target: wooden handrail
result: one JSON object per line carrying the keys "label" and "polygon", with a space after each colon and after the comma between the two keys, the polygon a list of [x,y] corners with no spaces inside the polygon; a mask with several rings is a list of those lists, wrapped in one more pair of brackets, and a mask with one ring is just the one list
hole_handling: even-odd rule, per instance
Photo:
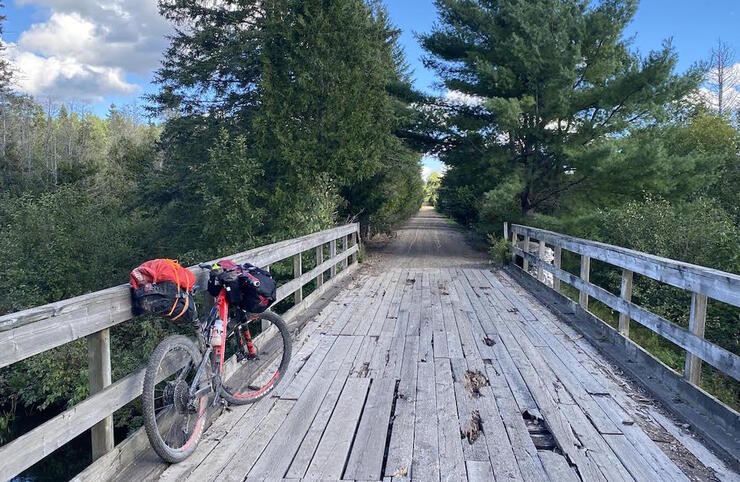
{"label": "wooden handrail", "polygon": [[[620,247],[565,235],[546,230],[513,224],[511,237],[513,256],[523,258],[523,266],[533,265],[537,267],[538,273],[544,270],[552,274],[554,280],[563,281],[579,290],[579,304],[584,310],[588,310],[588,297],[594,298],[620,313],[619,333],[629,338],[629,320],[632,319],[687,351],[685,377],[691,384],[698,385],[700,378],[701,359],[728,375],[740,381],[740,357],[729,351],[704,339],[704,326],[707,298],[718,300],[736,307],[740,307],[740,276],[713,269],[656,256]],[[631,302],[632,280],[634,272],[692,293],[691,320],[688,330]],[[590,258],[592,258],[623,269],[620,297],[615,295],[589,281]],[[562,248],[581,255],[581,272],[579,277],[560,268],[560,252]],[[557,252],[555,263],[551,264],[543,259],[545,243],[549,243]],[[533,238],[540,242],[537,255],[530,253],[527,246]],[[524,250],[519,247],[518,235],[525,236]]]}
{"label": "wooden handrail", "polygon": [[561,234],[546,230],[515,224],[511,227],[519,234],[540,240],[578,254],[587,256],[634,272],[688,291],[699,293],[734,306],[740,306],[740,276],[722,271],[661,257],[629,249]]}
{"label": "wooden handrail", "polygon": [[[94,459],[113,448],[112,429],[112,413],[141,395],[144,369],[142,368],[112,384],[105,374],[110,372],[109,345],[100,341],[107,339],[109,328],[133,318],[128,284],[115,287],[11,314],[0,317],[0,368],[86,336],[91,347],[90,370],[98,384],[87,399],[18,438],[0,447],[0,480],[10,479],[85,431],[92,428]],[[321,277],[321,284],[308,296],[284,315],[288,322],[304,308],[312,303],[336,281],[356,267],[356,263],[349,265],[348,260],[355,261],[359,248],[357,243],[338,253],[333,249],[329,258],[323,261],[323,246],[328,243],[334,247],[337,240],[344,240],[359,233],[359,224],[354,223],[226,256],[238,263],[249,262],[262,267],[287,259],[293,259],[308,251],[322,252],[319,265],[304,274],[297,270],[295,278],[277,288],[277,301],[293,296],[314,279]],[[191,267],[201,287],[206,287],[208,273],[196,267]],[[337,265],[350,268],[336,274]],[[328,281],[323,278],[327,270],[333,273]]]}

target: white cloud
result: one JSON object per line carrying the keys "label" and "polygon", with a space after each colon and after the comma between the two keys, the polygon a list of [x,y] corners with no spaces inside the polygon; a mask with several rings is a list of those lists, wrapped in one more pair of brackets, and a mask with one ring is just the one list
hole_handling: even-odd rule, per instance
{"label": "white cloud", "polygon": [[456,104],[467,105],[473,107],[481,105],[486,101],[483,97],[466,94],[462,92],[453,90],[449,90],[445,92],[444,97],[445,102],[452,104]]}
{"label": "white cloud", "polygon": [[[725,82],[727,85],[723,98],[724,109],[728,111],[740,109],[740,62],[734,64],[731,68],[727,69],[725,73]],[[717,110],[719,103],[719,99],[716,87],[717,79],[717,73],[715,69],[708,73],[707,78],[706,85],[701,87],[698,92],[699,99]]]}
{"label": "white cloud", "polygon": [[101,102],[105,96],[113,94],[124,95],[130,95],[136,93],[138,89],[136,85],[126,82],[122,70],[117,68],[98,66],[82,63],[71,57],[43,57],[30,52],[20,51],[16,46],[11,44],[8,49],[10,56],[18,70],[16,82],[21,91],[37,97],[48,97],[57,100],[78,99],[90,102]]}
{"label": "white cloud", "polygon": [[431,168],[427,166],[422,166],[422,177],[424,181],[426,181],[431,173],[436,171]]}
{"label": "white cloud", "polygon": [[9,53],[19,71],[17,83],[21,91],[40,97],[51,97],[57,100],[73,98],[99,103],[106,95],[134,95],[141,89],[126,78],[131,75],[147,78],[158,67],[162,52],[169,42],[166,37],[171,31],[170,24],[157,12],[157,1],[151,0],[16,0],[17,5],[34,6],[50,13],[46,20],[32,25],[20,34],[17,44],[9,45]]}

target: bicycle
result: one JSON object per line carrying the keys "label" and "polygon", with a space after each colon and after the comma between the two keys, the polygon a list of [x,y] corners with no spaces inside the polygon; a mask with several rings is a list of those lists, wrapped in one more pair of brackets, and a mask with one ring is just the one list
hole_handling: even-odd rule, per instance
{"label": "bicycle", "polygon": [[[249,313],[236,306],[229,307],[226,288],[222,288],[205,322],[196,321],[197,344],[192,338],[181,335],[170,336],[158,344],[150,358],[145,373],[142,396],[145,429],[151,445],[161,459],[175,464],[190,456],[197,446],[205,426],[207,407],[249,404],[264,398],[278,385],[290,362],[291,352],[290,332],[284,320],[274,312]],[[231,359],[237,366],[227,384],[223,378],[225,366]],[[200,263],[200,268],[212,271],[212,266]],[[208,404],[208,398],[213,394],[213,400]]]}

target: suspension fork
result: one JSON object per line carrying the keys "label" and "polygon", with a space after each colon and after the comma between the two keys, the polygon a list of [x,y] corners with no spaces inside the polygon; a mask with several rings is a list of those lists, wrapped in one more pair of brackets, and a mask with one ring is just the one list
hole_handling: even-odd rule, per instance
{"label": "suspension fork", "polygon": [[242,345],[247,347],[247,354],[250,358],[256,356],[256,350],[252,340],[251,334],[249,330],[248,324],[250,320],[248,320],[246,324],[240,325],[237,329],[239,338]]}
{"label": "suspension fork", "polygon": [[215,347],[216,352],[220,361],[218,372],[220,375],[223,370],[225,349],[227,333],[229,305],[226,295],[226,291],[222,288],[217,299],[217,303],[220,321],[222,321],[222,342],[220,346]]}

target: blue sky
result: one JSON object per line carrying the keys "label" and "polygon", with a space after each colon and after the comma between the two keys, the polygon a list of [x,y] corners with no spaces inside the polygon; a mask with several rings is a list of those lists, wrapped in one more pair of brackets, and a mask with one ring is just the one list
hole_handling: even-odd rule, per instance
{"label": "blue sky", "polygon": [[[150,82],[153,70],[157,68],[162,50],[168,45],[165,36],[171,28],[157,13],[156,0],[6,0],[4,40],[9,46],[8,51],[20,70],[19,90],[31,93],[41,100],[51,99],[58,102],[73,102],[87,106],[97,113],[104,114],[111,102],[122,104],[132,103],[155,88]],[[643,54],[660,47],[665,39],[671,38],[679,56],[678,68],[681,72],[696,62],[707,58],[711,48],[720,36],[740,52],[740,0],[643,0],[625,35],[634,38],[632,46]],[[411,67],[416,87],[429,93],[445,93],[436,84],[434,73],[423,68],[421,60],[423,53],[413,33],[430,32],[437,15],[432,0],[386,0],[392,20],[403,31],[401,40]],[[439,170],[441,166],[434,159],[424,158],[428,168]]]}

